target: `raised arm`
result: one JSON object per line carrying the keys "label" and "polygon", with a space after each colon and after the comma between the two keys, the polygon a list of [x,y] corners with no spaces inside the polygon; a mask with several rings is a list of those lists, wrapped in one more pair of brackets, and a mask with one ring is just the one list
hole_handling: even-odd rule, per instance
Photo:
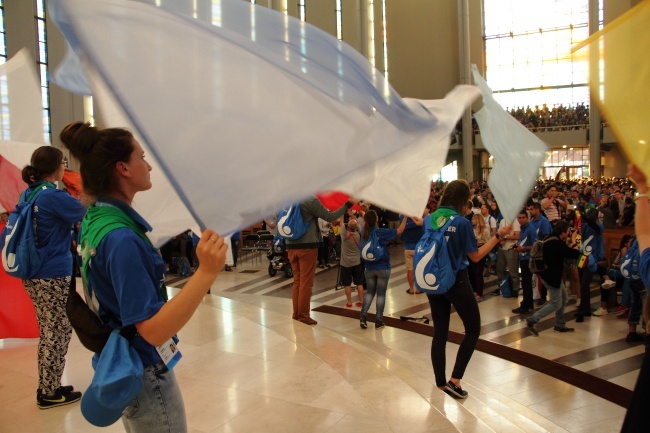
{"label": "raised arm", "polygon": [[398,235],[402,234],[405,228],[408,217],[404,216],[401,221],[400,225],[397,229],[397,235]]}
{"label": "raised arm", "polygon": [[150,318],[135,324],[137,330],[146,341],[155,346],[161,345],[171,338],[189,321],[225,264],[227,246],[218,234],[211,230],[205,230],[197,246],[196,251],[200,266],[180,292],[166,303]]}

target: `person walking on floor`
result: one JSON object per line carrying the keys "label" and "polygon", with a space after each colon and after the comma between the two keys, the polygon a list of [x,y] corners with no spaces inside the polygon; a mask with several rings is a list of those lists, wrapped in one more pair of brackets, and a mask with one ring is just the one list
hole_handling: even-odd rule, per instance
{"label": "person walking on floor", "polygon": [[[481,323],[478,304],[470,285],[468,271],[469,260],[477,262],[484,258],[500,241],[505,235],[511,232],[513,225],[505,225],[479,249],[470,220],[457,215],[464,215],[470,195],[469,185],[463,180],[456,180],[449,183],[444,189],[439,208],[430,216],[432,229],[435,230],[444,225],[449,218],[453,218],[445,233],[450,264],[456,278],[454,285],[445,294],[427,294],[431,309],[434,328],[434,333],[431,349],[431,357],[437,387],[456,398],[463,399],[469,395],[461,386],[461,380],[474,351],[480,333]],[[465,334],[458,350],[454,367],[450,379],[446,380],[446,343],[448,338],[451,309],[452,304],[462,321],[465,329]]]}
{"label": "person walking on floor", "polygon": [[553,228],[553,232],[544,239],[543,250],[543,259],[548,268],[539,274],[543,284],[546,288],[550,296],[550,301],[526,319],[528,329],[533,335],[538,336],[537,323],[551,313],[555,312],[555,322],[554,331],[563,333],[574,331],[574,328],[567,327],[564,315],[564,308],[567,303],[567,294],[562,277],[565,259],[577,259],[580,254],[576,247],[576,232],[572,230],[570,223],[559,220]]}

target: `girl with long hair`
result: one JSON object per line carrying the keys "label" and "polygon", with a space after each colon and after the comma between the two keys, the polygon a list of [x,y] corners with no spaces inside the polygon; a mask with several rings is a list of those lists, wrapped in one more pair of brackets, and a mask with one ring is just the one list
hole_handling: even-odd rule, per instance
{"label": "girl with long hair", "polygon": [[[479,248],[472,225],[468,219],[461,217],[465,214],[470,192],[469,186],[465,180],[456,180],[449,183],[444,190],[439,209],[431,215],[431,228],[435,230],[442,227],[450,217],[452,220],[445,234],[451,267],[456,275],[456,281],[450,290],[443,294],[427,294],[431,309],[434,328],[434,333],[431,350],[431,356],[437,387],[454,397],[462,399],[468,396],[467,391],[463,390],[460,382],[473,353],[479,336],[481,324],[478,305],[469,282],[468,266],[470,260],[475,263],[481,260],[497,245],[501,238],[511,231],[511,225],[502,227]],[[465,330],[465,335],[460,345],[450,380],[446,380],[446,348],[452,304],[462,320]]]}
{"label": "girl with long hair", "polygon": [[[487,259],[487,256],[475,263],[470,261],[468,270],[470,278],[470,282],[475,294],[477,301],[482,300],[484,288],[484,277],[483,273]],[[474,214],[472,220],[474,234],[477,242],[477,246],[480,247],[489,241],[492,236],[489,227],[487,227],[485,219],[481,214]]]}

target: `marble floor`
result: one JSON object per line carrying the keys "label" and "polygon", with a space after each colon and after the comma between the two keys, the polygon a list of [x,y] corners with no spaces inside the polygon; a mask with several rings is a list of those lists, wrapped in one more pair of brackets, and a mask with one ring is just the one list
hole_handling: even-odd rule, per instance
{"label": "marble floor", "polygon": [[[388,326],[382,330],[360,329],[356,319],[316,312],[311,316],[318,320],[318,326],[308,326],[291,319],[290,280],[282,275],[271,277],[266,273],[267,259],[249,257],[230,272],[222,272],[192,319],[179,334],[183,358],[175,369],[184,396],[190,433],[254,432],[403,433],[438,432],[619,432],[626,409],[571,385],[531,369],[478,351],[474,354],[462,383],[469,393],[469,398],[459,402],[436,389],[430,361],[430,337]],[[626,343],[627,324],[613,315],[588,318],[582,323],[569,322],[577,330],[572,334],[559,334],[544,325],[539,338],[529,336],[521,317],[510,312],[518,302],[487,294],[480,304],[483,328],[482,338],[552,359],[632,390],[640,367],[643,345]],[[0,432],[124,432],[121,422],[101,430],[85,422],[77,403],[44,411],[37,408],[34,394],[37,387],[36,340],[0,339],[0,401],[3,405]],[[425,295],[409,295],[400,247],[391,249],[394,266],[388,292],[385,314],[392,317],[429,315]],[[64,382],[84,391],[92,379],[91,354],[73,337],[67,358]],[[344,290],[336,290],[337,268],[318,269],[312,306],[329,305],[345,307]],[[171,296],[181,290],[186,280],[172,275],[167,281]],[[448,367],[453,361],[458,347],[450,342],[447,349]],[[462,332],[462,324],[453,313],[450,330]],[[487,280],[489,292],[495,285],[492,278]]]}

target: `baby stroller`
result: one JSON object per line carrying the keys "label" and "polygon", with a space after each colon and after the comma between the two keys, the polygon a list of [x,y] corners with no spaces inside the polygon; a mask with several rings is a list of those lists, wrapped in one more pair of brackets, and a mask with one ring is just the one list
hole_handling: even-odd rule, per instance
{"label": "baby stroller", "polygon": [[273,240],[267,256],[270,261],[268,272],[271,277],[275,276],[279,270],[285,273],[285,277],[289,278],[293,277],[293,271],[289,259],[284,238],[278,235],[276,235]]}

